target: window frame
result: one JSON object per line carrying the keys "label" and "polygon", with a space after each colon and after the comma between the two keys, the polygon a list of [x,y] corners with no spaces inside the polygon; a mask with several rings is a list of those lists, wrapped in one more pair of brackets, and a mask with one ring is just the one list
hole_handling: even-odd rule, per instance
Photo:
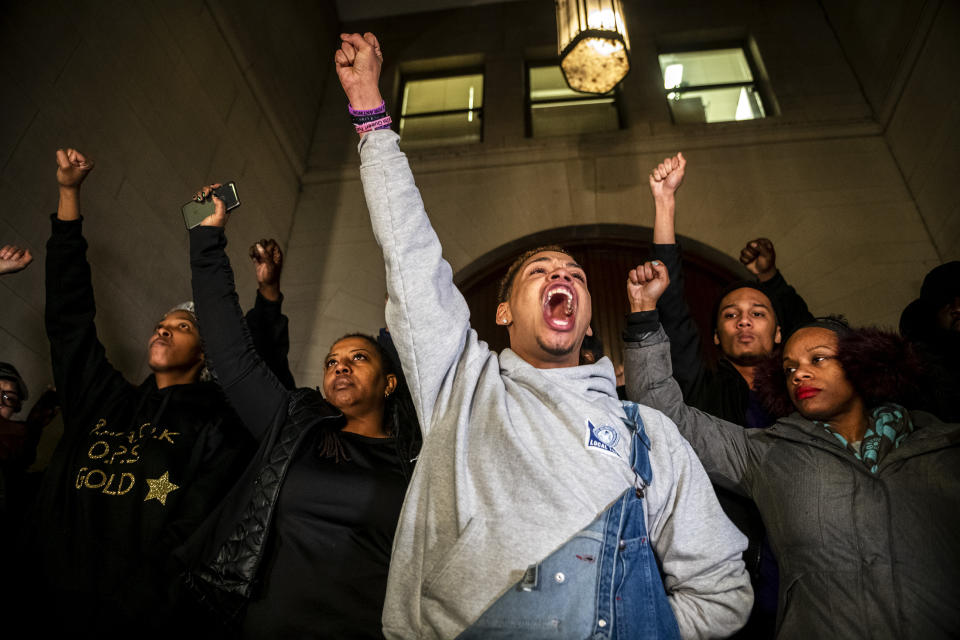
{"label": "window frame", "polygon": [[[741,87],[752,87],[759,99],[764,112],[763,118],[754,118],[750,120],[762,120],[774,116],[773,102],[770,98],[768,82],[765,77],[760,73],[760,69],[754,58],[754,53],[751,41],[739,39],[735,40],[725,40],[676,46],[657,47],[657,58],[662,96],[666,100],[672,123],[676,125],[704,124],[708,125],[717,124],[728,124],[732,122],[746,122],[746,120],[729,120],[699,123],[677,122],[672,108],[669,103],[673,100],[667,96],[674,91],[680,93],[686,92]],[[742,52],[753,79],[750,81],[709,84],[689,85],[679,88],[663,88],[663,70],[660,66],[660,55],[699,52],[709,52],[723,49],[738,49]]]}
{"label": "window frame", "polygon": [[[398,85],[398,97],[399,113],[395,125],[395,131],[400,134],[402,121],[407,118],[420,118],[445,115],[468,114],[472,111],[479,120],[480,139],[475,143],[458,143],[461,144],[483,144],[485,135],[484,106],[471,108],[448,110],[440,110],[407,115],[403,114],[404,98],[407,84],[412,81],[436,79],[479,74],[482,78],[482,91],[485,102],[487,93],[487,77],[483,64],[454,67],[422,72],[401,73]],[[434,146],[428,142],[413,140],[412,143],[418,145],[423,144],[424,147]],[[436,146],[443,146],[442,142]],[[441,137],[435,140],[443,140]]]}
{"label": "window frame", "polygon": [[[577,92],[577,96],[571,97],[549,99],[534,101],[531,96],[530,69],[538,67],[553,67],[560,68],[560,58],[547,58],[545,59],[529,59],[525,61],[524,70],[524,122],[526,138],[534,138],[532,117],[534,104],[545,104],[565,102],[572,102],[594,100],[600,96],[596,94]],[[614,107],[617,117],[617,128],[603,133],[622,130],[626,128],[622,102],[621,83],[618,83],[610,93],[612,95],[600,94],[604,97],[612,97]],[[548,136],[540,139],[544,139],[548,137],[563,137],[561,136]]]}

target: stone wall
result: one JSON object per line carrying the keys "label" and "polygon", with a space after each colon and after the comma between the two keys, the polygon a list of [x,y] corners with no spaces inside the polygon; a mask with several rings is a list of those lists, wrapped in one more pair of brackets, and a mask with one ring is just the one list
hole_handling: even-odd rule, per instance
{"label": "stone wall", "polygon": [[3,4],[0,17],[0,242],[30,247],[36,262],[22,273],[0,278],[0,360],[15,362],[36,394],[51,381],[48,345],[43,326],[44,245],[49,234],[49,215],[57,206],[54,152],[58,147],[77,146],[98,163],[83,189],[83,209],[98,308],[97,327],[111,361],[133,381],[145,377],[146,340],[161,312],[190,297],[188,241],[179,210],[201,184],[235,179],[242,203],[230,228],[231,254],[239,268],[238,284],[244,305],[252,304],[255,286],[245,247],[263,236],[287,241],[304,169],[339,23],[331,4],[288,0],[269,3],[180,0],[171,2],[38,0]]}
{"label": "stone wall", "polygon": [[[686,182],[679,195],[678,232],[719,250],[734,261],[747,240],[764,235],[774,240],[783,274],[805,295],[814,313],[845,313],[853,322],[896,326],[901,309],[916,295],[923,275],[941,259],[901,165],[829,17],[818,3],[793,1],[638,3],[626,3],[633,67],[621,89],[626,129],[601,135],[538,139],[524,138],[524,63],[556,54],[553,3],[541,0],[450,10],[347,25],[345,29],[378,33],[386,55],[382,89],[395,114],[402,70],[481,63],[486,67],[483,143],[412,152],[410,157],[426,206],[455,273],[495,247],[529,233],[570,224],[615,223],[651,226],[653,213],[647,185],[647,172],[663,157],[682,149],[689,160]],[[303,382],[318,383],[327,347],[337,336],[349,330],[375,331],[382,323],[383,263],[371,233],[360,186],[355,142],[331,68],[302,197],[294,221],[290,252],[296,274],[286,287],[296,376]],[[765,120],[704,125],[676,125],[671,122],[656,56],[658,48],[733,40],[754,44],[773,95],[773,116]],[[911,40],[916,23],[898,22],[902,39]],[[913,136],[928,131],[923,119],[915,121]],[[871,99],[889,89],[873,83]]]}

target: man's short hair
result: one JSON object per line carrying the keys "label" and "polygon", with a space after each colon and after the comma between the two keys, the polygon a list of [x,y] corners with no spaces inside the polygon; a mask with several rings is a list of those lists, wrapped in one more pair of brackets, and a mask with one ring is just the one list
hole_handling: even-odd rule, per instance
{"label": "man's short hair", "polygon": [[745,288],[752,289],[764,295],[770,303],[770,308],[774,317],[775,325],[781,327],[781,331],[786,331],[781,324],[782,313],[777,302],[764,288],[761,284],[755,281],[745,280],[739,280],[726,285],[721,291],[713,307],[712,314],[712,329],[716,333],[719,323],[719,314],[721,310],[721,305],[726,296],[735,291]]}
{"label": "man's short hair", "polygon": [[511,292],[512,286],[517,274],[526,261],[530,259],[535,254],[548,251],[556,252],[571,255],[570,252],[561,246],[553,244],[554,245],[546,245],[527,250],[523,253],[511,264],[503,278],[501,279],[498,290],[498,304],[509,301]]}

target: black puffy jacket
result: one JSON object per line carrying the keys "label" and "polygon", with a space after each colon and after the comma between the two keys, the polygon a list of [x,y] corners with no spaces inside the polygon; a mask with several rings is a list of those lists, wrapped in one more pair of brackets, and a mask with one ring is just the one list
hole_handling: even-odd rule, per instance
{"label": "black puffy jacket", "polygon": [[288,402],[278,412],[252,461],[233,489],[193,538],[175,554],[183,567],[182,577],[192,596],[229,626],[236,621],[255,589],[260,566],[264,558],[268,536],[280,490],[291,461],[311,429],[329,420],[341,425],[343,418],[339,411],[327,402],[318,391],[302,387],[287,394]]}

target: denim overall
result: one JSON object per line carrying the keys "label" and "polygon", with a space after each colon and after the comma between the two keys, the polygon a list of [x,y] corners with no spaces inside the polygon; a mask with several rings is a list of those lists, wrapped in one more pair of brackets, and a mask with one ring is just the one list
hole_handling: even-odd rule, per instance
{"label": "denim overall", "polygon": [[459,640],[566,638],[588,640],[647,640],[680,639],[679,629],[663,587],[660,571],[646,532],[643,504],[644,489],[653,481],[648,453],[650,445],[635,403],[623,402],[628,426],[632,434],[631,464],[635,474],[635,486],[627,489],[611,507],[545,559],[529,567],[522,579],[488,608],[477,621],[458,636]]}

